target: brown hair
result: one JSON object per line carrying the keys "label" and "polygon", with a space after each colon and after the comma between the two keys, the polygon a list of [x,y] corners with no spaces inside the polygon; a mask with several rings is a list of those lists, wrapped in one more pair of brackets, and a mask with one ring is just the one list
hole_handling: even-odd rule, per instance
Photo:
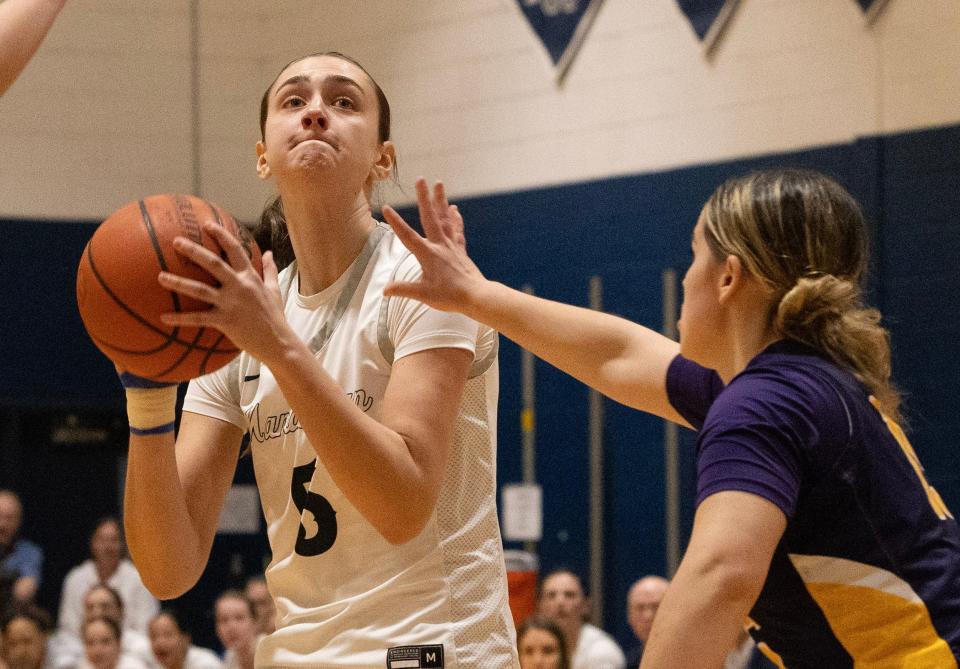
{"label": "brown hair", "polygon": [[548,633],[555,638],[558,644],[559,652],[559,669],[570,669],[570,662],[567,651],[564,634],[558,624],[549,618],[539,615],[534,615],[525,619],[517,629],[517,647],[519,652],[521,642],[526,634],[532,630],[541,630]]}
{"label": "brown hair", "polygon": [[[259,225],[254,228],[253,235],[262,251],[272,250],[278,269],[282,269],[296,259],[289,235],[281,198],[278,194],[270,200],[261,214]],[[388,99],[377,82],[358,61],[342,53],[334,51],[327,51],[310,54],[293,60],[282,67],[261,98],[259,123],[261,134],[261,140],[265,142],[265,127],[269,105],[269,96],[281,73],[291,65],[308,58],[328,56],[343,60],[354,65],[364,72],[372,84],[378,101],[378,141],[382,143],[390,140],[391,126],[391,112]],[[394,177],[397,168],[394,163]]]}
{"label": "brown hair", "polygon": [[880,311],[864,306],[861,286],[868,268],[869,250],[865,220],[859,204],[838,182],[813,170],[769,169],[729,180],[717,188],[704,207],[702,218],[705,238],[714,256],[721,260],[731,255],[738,257],[750,273],[765,283],[773,293],[770,321],[778,334],[811,347],[854,375],[876,397],[885,413],[894,420],[900,419],[900,395],[892,384],[889,334],[880,324]]}

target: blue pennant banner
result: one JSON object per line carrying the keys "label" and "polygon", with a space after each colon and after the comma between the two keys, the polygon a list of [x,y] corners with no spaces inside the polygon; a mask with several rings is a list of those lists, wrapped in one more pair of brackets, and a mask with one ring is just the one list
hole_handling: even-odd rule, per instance
{"label": "blue pennant banner", "polygon": [[562,81],[585,38],[588,31],[599,10],[602,0],[516,0],[521,10],[546,49],[557,71],[558,81]]}
{"label": "blue pennant banner", "polygon": [[861,8],[866,14],[868,18],[871,22],[877,17],[887,3],[887,0],[857,0],[857,1]]}
{"label": "blue pennant banner", "polygon": [[723,30],[735,10],[739,0],[677,0],[679,6],[690,22],[694,30],[709,52],[716,45]]}

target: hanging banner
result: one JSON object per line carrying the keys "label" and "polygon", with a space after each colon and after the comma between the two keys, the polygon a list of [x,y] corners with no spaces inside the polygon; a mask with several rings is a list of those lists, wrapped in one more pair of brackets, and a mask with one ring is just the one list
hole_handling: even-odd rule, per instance
{"label": "hanging banner", "polygon": [[546,49],[556,69],[558,84],[562,82],[572,62],[583,43],[587,33],[599,10],[602,0],[516,0],[521,10]]}
{"label": "hanging banner", "polygon": [[717,44],[728,22],[732,16],[740,0],[677,0],[679,6],[690,22],[694,30],[703,44],[708,54],[712,51]]}
{"label": "hanging banner", "polygon": [[856,0],[866,15],[869,23],[874,22],[889,0]]}

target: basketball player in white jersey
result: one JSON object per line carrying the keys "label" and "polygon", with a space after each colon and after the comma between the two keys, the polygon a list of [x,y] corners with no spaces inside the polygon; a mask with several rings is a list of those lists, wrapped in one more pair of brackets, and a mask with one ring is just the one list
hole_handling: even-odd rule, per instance
{"label": "basketball player in white jersey", "polygon": [[0,0],[0,96],[8,89],[26,66],[39,47],[54,21],[66,3],[66,0]]}
{"label": "basketball player in white jersey", "polygon": [[177,250],[206,269],[220,282],[220,288],[161,273],[161,285],[212,304],[210,311],[168,315],[169,324],[210,326],[221,330],[244,351],[231,365],[191,383],[174,444],[175,388],[127,388],[131,435],[125,512],[129,547],[146,583],[161,599],[176,596],[193,586],[205,566],[244,432],[248,432],[273,558],[265,574],[277,606],[277,630],[258,645],[257,667],[506,669],[518,666],[495,505],[496,334],[462,316],[442,313],[413,300],[384,298],[386,283],[420,276],[419,264],[388,228],[371,217],[369,198],[374,184],[394,172],[394,146],[389,140],[389,105],[378,86],[359,64],[340,54],[319,54],[289,63],[267,90],[261,104],[262,139],[257,146],[259,177],[275,181],[280,199],[264,213],[264,238],[274,251],[264,254],[264,279],[255,273],[237,241],[207,226],[226,251],[227,260],[181,238]]}

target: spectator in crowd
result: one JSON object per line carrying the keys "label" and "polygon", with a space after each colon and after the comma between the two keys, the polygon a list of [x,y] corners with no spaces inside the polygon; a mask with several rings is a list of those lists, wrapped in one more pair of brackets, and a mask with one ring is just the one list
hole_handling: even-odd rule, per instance
{"label": "spectator in crowd", "polygon": [[9,669],[49,669],[47,642],[51,624],[50,616],[43,610],[30,605],[25,605],[15,609],[4,618],[0,632],[2,639],[3,655],[2,659]]}
{"label": "spectator in crowd", "polygon": [[614,639],[596,626],[586,623],[589,605],[581,580],[577,575],[566,569],[560,569],[552,572],[545,577],[541,586],[539,607],[540,613],[556,622],[563,633],[572,669],[624,669],[626,662],[624,655]]}
{"label": "spectator in crowd", "polygon": [[37,545],[18,536],[23,518],[22,504],[17,494],[10,490],[0,490],[0,616],[8,606],[15,604],[20,605],[32,602],[40,585],[43,559],[43,552]]}
{"label": "spectator in crowd", "polygon": [[276,628],[276,609],[265,579],[262,575],[251,577],[247,580],[244,593],[246,597],[252,604],[259,634],[272,634]]}
{"label": "spectator in crowd", "polygon": [[171,610],[163,610],[149,622],[149,636],[152,649],[156,660],[163,669],[222,669],[222,663],[213,651],[192,645],[190,635],[185,629],[176,613]]}
{"label": "spectator in crowd", "polygon": [[[124,607],[119,593],[109,586],[101,584],[92,586],[83,599],[84,623],[97,618],[106,618],[113,621],[121,631],[120,637],[121,653],[152,669],[157,666],[150,643],[145,634],[133,629],[124,629]],[[68,669],[80,663],[84,655],[84,639],[60,629],[51,641],[57,669]]]}
{"label": "spectator in crowd", "polygon": [[81,630],[84,649],[83,659],[77,664],[77,669],[146,669],[146,665],[141,660],[122,652],[121,643],[122,634],[120,625],[112,618],[101,616],[86,619]]}
{"label": "spectator in crowd", "polygon": [[253,669],[256,648],[263,634],[259,634],[252,604],[242,593],[236,590],[228,590],[219,596],[214,605],[216,633],[225,650],[224,661],[224,669]]}
{"label": "spectator in crowd", "polygon": [[517,630],[517,640],[520,669],[571,669],[563,633],[558,625],[551,619],[538,615],[527,617]]}
{"label": "spectator in crowd", "polygon": [[119,594],[123,607],[123,629],[133,629],[145,635],[148,622],[159,612],[159,603],[145,587],[134,565],[127,559],[119,520],[113,517],[106,517],[97,522],[90,539],[91,558],[72,569],[65,579],[61,599],[58,623],[60,629],[76,637],[80,637],[80,628],[85,619],[84,608],[84,599],[93,586],[100,584],[107,585]]}
{"label": "spectator in crowd", "polygon": [[655,616],[669,584],[668,579],[655,575],[649,575],[641,578],[632,585],[627,596],[627,616],[629,625],[637,638],[638,644],[628,657],[627,666],[631,669],[638,669],[642,657],[643,647],[649,637]]}

